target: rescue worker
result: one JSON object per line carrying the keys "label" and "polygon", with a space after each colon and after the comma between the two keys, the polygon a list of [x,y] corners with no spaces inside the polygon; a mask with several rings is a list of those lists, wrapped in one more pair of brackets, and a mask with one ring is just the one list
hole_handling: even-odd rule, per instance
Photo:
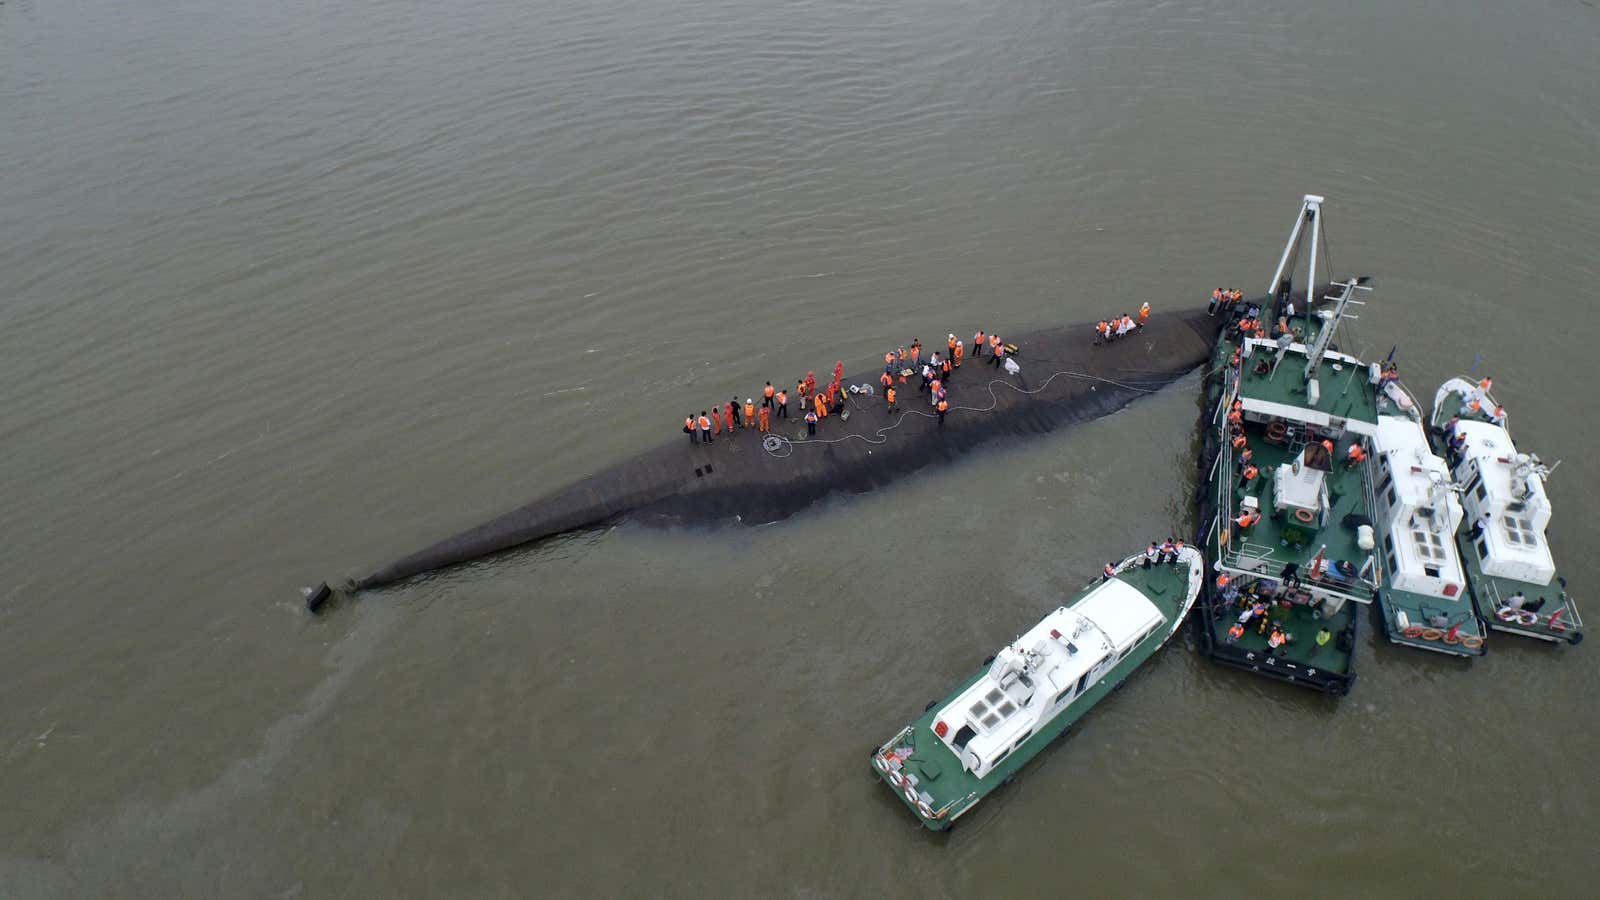
{"label": "rescue worker", "polygon": [[914,368],[920,360],[922,346],[919,339],[914,338],[910,350],[910,358]]}
{"label": "rescue worker", "polygon": [[703,410],[698,419],[698,423],[702,442],[708,444],[712,442],[712,435],[713,423],[707,412]]}
{"label": "rescue worker", "polygon": [[1231,440],[1232,447],[1236,450],[1242,450],[1246,448],[1247,444],[1247,440],[1242,431],[1235,431]]}
{"label": "rescue worker", "polygon": [[995,334],[991,334],[989,340],[990,349],[992,353],[996,352],[998,348],[1002,345],[1002,341],[999,335]]}
{"label": "rescue worker", "polygon": [[816,433],[816,424],[819,417],[815,411],[808,411],[805,416],[805,420],[807,424],[808,436],[814,437]]}
{"label": "rescue worker", "polygon": [[713,433],[720,435],[722,428],[722,411],[720,407],[713,406],[711,416]]}
{"label": "rescue worker", "polygon": [[964,342],[957,341],[953,354],[953,366],[957,368],[961,366],[964,354]]}
{"label": "rescue worker", "polygon": [[1261,514],[1252,512],[1245,512],[1233,520],[1238,529],[1242,531],[1249,528],[1258,522]]}
{"label": "rescue worker", "polygon": [[1503,427],[1506,422],[1506,413],[1503,406],[1496,406],[1494,410],[1489,417],[1492,424]]}
{"label": "rescue worker", "polygon": [[836,361],[836,362],[833,372],[833,381],[836,385],[842,383],[843,375],[843,368],[842,361]]}
{"label": "rescue worker", "polygon": [[1246,447],[1239,453],[1239,462],[1242,466],[1246,466],[1250,464],[1253,458],[1253,449]]}
{"label": "rescue worker", "polygon": [[881,387],[887,390],[893,385],[893,379],[889,373],[886,372],[879,378]]}
{"label": "rescue worker", "polygon": [[788,400],[788,396],[785,391],[779,390],[775,397],[777,409],[777,414],[778,418],[788,418],[788,410],[787,406]]}
{"label": "rescue worker", "polygon": [[887,388],[885,393],[886,403],[886,412],[891,413],[896,411],[897,392],[893,386]]}
{"label": "rescue worker", "polygon": [[1486,393],[1491,389],[1493,382],[1491,377],[1486,376],[1478,382],[1479,391]]}
{"label": "rescue worker", "polygon": [[808,371],[805,383],[807,394],[814,394],[816,390],[816,379],[813,371]]}
{"label": "rescue worker", "polygon": [[947,359],[954,357],[957,341],[954,334],[950,333],[947,339]]}
{"label": "rescue worker", "polygon": [[1165,563],[1169,562],[1175,559],[1174,554],[1174,546],[1171,536],[1161,545],[1161,557],[1160,562]]}
{"label": "rescue worker", "polygon": [[1116,574],[1114,562],[1108,561],[1103,568],[1103,575],[1102,580],[1103,582],[1107,581]]}
{"label": "rescue worker", "polygon": [[1315,637],[1315,642],[1316,646],[1313,651],[1314,654],[1322,649],[1332,638],[1332,632],[1326,627],[1320,628]]}
{"label": "rescue worker", "polygon": [[918,391],[929,391],[932,379],[932,372],[931,367],[927,365],[922,365],[920,372],[922,381]]}
{"label": "rescue worker", "polygon": [[952,372],[952,362],[947,358],[940,362],[942,380],[948,380]]}
{"label": "rescue worker", "polygon": [[1158,561],[1160,552],[1157,544],[1152,540],[1143,555],[1142,568],[1147,570]]}
{"label": "rescue worker", "polygon": [[1218,309],[1222,305],[1223,291],[1219,286],[1212,293],[1208,305],[1208,316],[1214,316]]}
{"label": "rescue worker", "polygon": [[1005,352],[1005,347],[998,337],[991,339],[992,356],[991,359],[992,364],[999,368],[1003,363]]}
{"label": "rescue worker", "polygon": [[1233,643],[1240,639],[1244,634],[1245,629],[1243,625],[1237,622],[1229,627],[1227,634],[1227,643]]}
{"label": "rescue worker", "polygon": [[736,398],[731,398],[725,408],[725,428],[731,434],[734,430],[739,419],[739,415],[738,404]]}
{"label": "rescue worker", "polygon": [[763,404],[763,408],[770,410],[774,403],[775,389],[771,382],[767,381],[763,390],[764,397]]}
{"label": "rescue worker", "polygon": [[935,376],[930,383],[930,404],[937,403],[937,396],[942,388],[942,381]]}
{"label": "rescue worker", "polygon": [[804,378],[797,378],[795,394],[803,408],[808,401]]}
{"label": "rescue worker", "polygon": [[885,372],[889,374],[893,374],[895,357],[893,351],[887,351],[884,358],[885,364]]}
{"label": "rescue worker", "polygon": [[1367,455],[1359,442],[1351,444],[1347,452],[1346,468],[1354,468],[1362,462],[1366,460]]}
{"label": "rescue worker", "polygon": [[1279,629],[1277,625],[1274,625],[1268,639],[1269,648],[1274,651],[1286,643],[1289,640],[1287,634]]}
{"label": "rescue worker", "polygon": [[771,408],[764,405],[758,411],[758,423],[760,433],[765,434],[770,431]]}
{"label": "rescue worker", "polygon": [[814,412],[819,418],[825,418],[828,414],[828,409],[825,396],[819,393],[814,396]]}
{"label": "rescue worker", "polygon": [[691,444],[696,444],[699,440],[698,435],[697,424],[692,413],[686,418],[684,430],[688,435]]}
{"label": "rescue worker", "polygon": [[980,329],[974,334],[974,345],[973,354],[974,358],[981,358],[986,339],[984,331]]}
{"label": "rescue worker", "polygon": [[1146,323],[1150,316],[1151,312],[1151,308],[1148,302],[1144,302],[1139,309],[1137,315],[1137,325],[1142,328]]}
{"label": "rescue worker", "polygon": [[744,415],[742,427],[747,428],[752,428],[756,427],[756,409],[753,398],[747,398],[744,407]]}
{"label": "rescue worker", "polygon": [[938,415],[938,425],[942,426],[945,420],[945,416],[948,409],[948,402],[941,397],[938,402],[936,407]]}
{"label": "rescue worker", "polygon": [[1110,341],[1110,328],[1109,323],[1106,319],[1102,319],[1097,322],[1096,327],[1097,339],[1096,344],[1104,343]]}
{"label": "rescue worker", "polygon": [[1241,474],[1240,487],[1242,489],[1248,490],[1251,484],[1258,474],[1258,468],[1252,464],[1243,467]]}

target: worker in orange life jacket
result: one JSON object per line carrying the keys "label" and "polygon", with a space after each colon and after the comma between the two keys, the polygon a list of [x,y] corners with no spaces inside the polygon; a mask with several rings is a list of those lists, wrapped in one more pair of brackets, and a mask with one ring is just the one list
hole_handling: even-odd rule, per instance
{"label": "worker in orange life jacket", "polygon": [[769,380],[763,390],[764,397],[763,402],[763,407],[770,410],[773,405],[775,394],[775,389]]}
{"label": "worker in orange life jacket", "polygon": [[688,434],[691,445],[698,442],[698,433],[697,424],[692,414],[686,418],[684,431]]}
{"label": "worker in orange life jacket", "polygon": [[885,372],[880,377],[880,385],[885,389],[890,388],[893,383],[893,379],[889,373]]}
{"label": "worker in orange life jacket", "polygon": [[819,418],[825,418],[828,414],[828,408],[825,396],[821,393],[814,395],[814,411]]}
{"label": "worker in orange life jacket", "polygon": [[1228,630],[1228,643],[1233,643],[1240,639],[1243,635],[1245,630],[1243,625],[1236,622]]}
{"label": "worker in orange life jacket", "polygon": [[946,413],[949,406],[947,400],[942,398],[937,402],[938,423],[941,427],[944,422]]}
{"label": "worker in orange life jacket", "polygon": [[758,411],[758,420],[759,430],[762,434],[769,432],[771,412],[769,406],[761,406]]}
{"label": "worker in orange life jacket", "polygon": [[957,341],[953,333],[949,333],[947,340],[947,358],[954,357]]}
{"label": "worker in orange life jacket", "polygon": [[752,428],[756,427],[756,409],[753,398],[747,398],[744,408],[743,428]]}
{"label": "worker in orange life jacket", "polygon": [[713,420],[708,416],[706,411],[703,410],[699,417],[698,421],[702,442],[709,444],[712,442]]}
{"label": "worker in orange life jacket", "polygon": [[777,413],[777,418],[788,418],[788,410],[787,406],[788,400],[788,396],[785,391],[779,390],[775,397]]}
{"label": "worker in orange life jacket", "polygon": [[893,386],[887,388],[885,393],[886,403],[886,411],[892,413],[896,411],[897,392]]}
{"label": "worker in orange life jacket", "polygon": [[736,398],[732,398],[727,404],[725,408],[725,427],[731,434],[734,430],[739,420],[739,410]]}
{"label": "worker in orange life jacket", "polygon": [[1249,528],[1258,522],[1261,514],[1252,512],[1246,512],[1235,518],[1234,523],[1241,531]]}
{"label": "worker in orange life jacket", "polygon": [[1143,327],[1149,319],[1151,312],[1151,308],[1148,302],[1144,302],[1138,311],[1137,318],[1137,323],[1139,327]]}
{"label": "worker in orange life jacket", "polygon": [[1358,465],[1366,459],[1367,455],[1359,442],[1351,444],[1347,452],[1346,467],[1353,468]]}
{"label": "worker in orange life jacket", "polygon": [[957,341],[953,354],[953,366],[957,368],[961,366],[964,354],[964,342]]}
{"label": "worker in orange life jacket", "polygon": [[722,430],[722,411],[720,407],[713,406],[711,413],[712,429],[714,434],[720,435]]}
{"label": "worker in orange life jacket", "polygon": [[1240,489],[1248,489],[1253,481],[1258,476],[1258,468],[1251,464],[1243,467],[1241,474]]}

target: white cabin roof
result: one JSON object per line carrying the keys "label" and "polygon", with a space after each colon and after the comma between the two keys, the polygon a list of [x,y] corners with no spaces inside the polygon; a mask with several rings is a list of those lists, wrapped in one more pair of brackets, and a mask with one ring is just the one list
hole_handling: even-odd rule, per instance
{"label": "white cabin roof", "polygon": [[[1409,418],[1380,415],[1374,446],[1391,485],[1379,502],[1386,505],[1388,538],[1393,545],[1394,586],[1410,591],[1439,595],[1453,584],[1448,597],[1459,597],[1465,580],[1453,536],[1462,519],[1462,506],[1451,488],[1452,480],[1446,463],[1432,453],[1421,424]],[[1392,504],[1386,493],[1393,491]]]}
{"label": "white cabin roof", "polygon": [[1408,418],[1380,415],[1374,444],[1375,450],[1382,455],[1391,474],[1398,499],[1409,506],[1427,505],[1433,485],[1437,483],[1450,484],[1450,474],[1445,462],[1433,454],[1420,424]]}
{"label": "white cabin roof", "polygon": [[1489,514],[1492,523],[1479,538],[1481,566],[1486,574],[1517,579],[1538,584],[1548,583],[1555,575],[1555,567],[1545,534],[1550,516],[1550,506],[1542,477],[1529,468],[1518,474],[1518,454],[1508,432],[1500,426],[1480,421],[1460,421],[1456,430],[1466,438],[1463,455],[1474,463],[1478,476],[1477,483],[1467,482],[1471,490],[1468,500],[1476,515]]}
{"label": "white cabin roof", "polygon": [[[948,725],[948,733],[941,739],[969,770],[981,773],[991,768],[1039,726],[1061,711],[1080,679],[1100,665],[1102,675],[1111,667],[1107,663],[1166,620],[1162,613],[1139,591],[1117,578],[1104,582],[1069,608],[1059,607],[997,654],[989,670],[938,713],[936,718]],[[957,748],[956,741],[965,739],[964,748]],[[973,734],[962,736],[962,729],[969,729]]]}

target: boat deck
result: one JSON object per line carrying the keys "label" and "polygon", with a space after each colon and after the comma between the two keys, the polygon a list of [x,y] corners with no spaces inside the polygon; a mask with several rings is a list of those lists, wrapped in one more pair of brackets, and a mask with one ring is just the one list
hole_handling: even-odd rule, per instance
{"label": "boat deck", "polygon": [[[1311,405],[1301,374],[1306,363],[1305,356],[1289,354],[1278,372],[1257,374],[1250,359],[1242,366],[1240,392],[1245,399],[1255,400],[1314,410],[1329,417],[1375,424],[1377,420],[1376,394],[1367,382],[1367,372],[1364,367],[1325,358],[1320,362],[1317,376],[1320,386],[1319,401]],[[1258,348],[1256,355],[1266,352]]]}
{"label": "boat deck", "polygon": [[[935,820],[917,819],[930,829],[942,830],[979,799],[1010,778],[1120,684],[1150,656],[1151,652],[1133,652],[1112,668],[1096,686],[1092,686],[982,778],[972,775],[932,732],[935,713],[981,678],[987,670],[987,663],[978,667],[942,700],[936,702],[901,733],[873,753],[904,747],[913,751],[903,762],[903,770],[918,779],[914,789],[931,795],[930,807],[946,814]],[[1187,596],[1189,567],[1181,562],[1177,565],[1156,565],[1147,570],[1134,565],[1118,573],[1118,578],[1144,593],[1171,622]],[[903,803],[913,806],[903,789],[890,782]],[[1150,640],[1159,642],[1170,630],[1162,627]],[[1075,603],[1083,591],[1075,591],[1064,603]],[[874,772],[886,781],[891,780],[874,766]],[[1097,578],[1085,590],[1099,583]]]}

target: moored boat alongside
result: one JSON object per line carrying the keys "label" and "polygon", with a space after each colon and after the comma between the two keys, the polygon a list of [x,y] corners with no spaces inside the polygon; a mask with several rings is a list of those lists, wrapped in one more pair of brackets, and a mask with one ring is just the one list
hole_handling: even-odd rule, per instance
{"label": "moored boat alongside", "polygon": [[1387,639],[1402,645],[1457,656],[1479,656],[1484,652],[1486,631],[1473,606],[1454,538],[1462,520],[1462,509],[1444,461],[1432,453],[1416,405],[1396,380],[1386,385],[1385,408],[1381,411],[1374,445],[1379,469],[1376,498],[1386,581],[1378,597],[1379,616]]}
{"label": "moored boat alongside", "polygon": [[1546,534],[1552,511],[1545,481],[1551,470],[1534,455],[1518,452],[1510,434],[1506,413],[1490,394],[1490,379],[1475,382],[1459,377],[1446,380],[1435,395],[1429,436],[1436,450],[1446,456],[1465,511],[1454,535],[1477,613],[1491,629],[1553,642],[1579,643],[1583,639],[1582,620],[1564,579],[1558,574]]}
{"label": "moored boat alongside", "polygon": [[1175,633],[1196,600],[1204,575],[1201,554],[1187,547],[1152,565],[1143,553],[1124,559],[1110,574],[1085,587],[1071,602],[1054,610],[990,659],[949,696],[929,704],[923,715],[872,751],[872,768],[928,829],[942,832],[1025,765],[1142,665]]}

